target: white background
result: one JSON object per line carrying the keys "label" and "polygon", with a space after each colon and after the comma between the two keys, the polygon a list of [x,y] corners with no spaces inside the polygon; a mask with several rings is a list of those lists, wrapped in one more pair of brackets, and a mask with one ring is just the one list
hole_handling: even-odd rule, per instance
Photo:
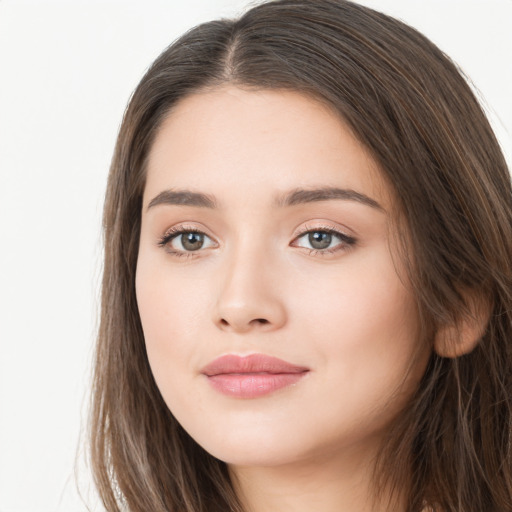
{"label": "white background", "polygon": [[[87,510],[76,489],[74,466],[78,449],[78,479],[84,499],[93,510],[101,510],[95,503],[87,467],[83,463],[83,440],[79,439],[85,425],[90,361],[97,322],[98,293],[101,270],[100,216],[106,178],[115,138],[126,102],[148,65],[177,36],[199,22],[239,13],[249,2],[242,0],[36,1],[0,0],[0,475],[0,512],[81,512]],[[462,66],[486,99],[497,132],[510,163],[512,159],[512,0],[370,0],[360,2],[399,17],[421,30]]]}

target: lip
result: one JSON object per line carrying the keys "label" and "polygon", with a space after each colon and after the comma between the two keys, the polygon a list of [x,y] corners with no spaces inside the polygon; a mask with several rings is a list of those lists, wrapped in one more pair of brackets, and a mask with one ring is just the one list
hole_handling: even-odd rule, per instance
{"label": "lip", "polygon": [[266,395],[283,388],[295,384],[309,372],[309,368],[292,364],[278,358],[262,354],[254,354],[247,356],[241,356],[230,354],[216,359],[204,367],[201,372],[216,391],[229,396],[239,398],[255,398]]}

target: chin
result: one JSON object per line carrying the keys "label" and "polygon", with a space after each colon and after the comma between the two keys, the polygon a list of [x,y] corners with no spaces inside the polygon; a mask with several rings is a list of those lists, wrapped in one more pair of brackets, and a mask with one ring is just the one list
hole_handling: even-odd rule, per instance
{"label": "chin", "polygon": [[213,456],[229,465],[240,466],[276,466],[295,462],[301,458],[301,453],[305,445],[285,437],[276,435],[275,431],[265,435],[260,434],[252,435],[247,431],[241,435],[236,435],[210,436],[193,435],[194,440],[206,451]]}
{"label": "chin", "polygon": [[217,450],[208,451],[212,455],[230,466],[243,467],[273,467],[291,464],[302,459],[298,454],[297,450],[289,451],[274,447],[262,447],[261,445],[252,447],[221,447]]}

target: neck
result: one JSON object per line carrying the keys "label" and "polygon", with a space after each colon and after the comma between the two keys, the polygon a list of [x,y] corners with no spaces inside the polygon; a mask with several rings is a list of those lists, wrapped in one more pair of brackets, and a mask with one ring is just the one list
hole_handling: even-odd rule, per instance
{"label": "neck", "polygon": [[405,506],[395,503],[389,508],[389,496],[384,493],[381,499],[376,499],[371,478],[373,468],[371,457],[365,457],[360,453],[348,453],[346,451],[342,454],[329,454],[309,460],[294,461],[283,465],[261,467],[247,466],[228,466],[235,490],[241,499],[244,509],[248,512],[309,512],[313,510],[320,512],[387,512],[391,510],[395,512],[405,511]]}

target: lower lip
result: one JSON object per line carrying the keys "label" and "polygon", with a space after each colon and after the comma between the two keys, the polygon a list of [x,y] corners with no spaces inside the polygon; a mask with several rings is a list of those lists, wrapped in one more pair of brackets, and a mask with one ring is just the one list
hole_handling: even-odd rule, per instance
{"label": "lower lip", "polygon": [[296,383],[308,373],[306,372],[294,373],[271,374],[263,373],[223,374],[207,376],[209,382],[213,388],[221,393],[232,397],[241,398],[255,398],[270,394],[278,390],[292,385]]}

